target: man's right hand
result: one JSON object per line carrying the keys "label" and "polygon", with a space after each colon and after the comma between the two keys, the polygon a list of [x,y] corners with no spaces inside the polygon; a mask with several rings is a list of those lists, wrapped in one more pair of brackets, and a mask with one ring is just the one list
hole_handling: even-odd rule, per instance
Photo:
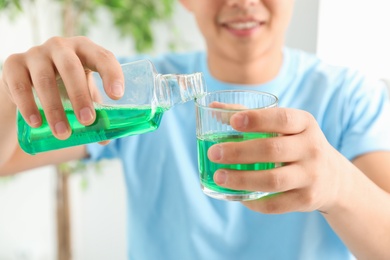
{"label": "man's right hand", "polygon": [[112,53],[94,43],[85,37],[79,37],[67,38],[53,37],[41,45],[31,48],[26,52],[12,55],[5,61],[3,69],[3,85],[10,98],[15,104],[28,124],[32,127],[41,126],[42,120],[33,96],[33,87],[37,94],[53,134],[59,139],[67,139],[71,133],[60,98],[59,90],[57,86],[57,81],[60,77],[64,83],[71,103],[79,122],[85,125],[93,124],[96,116],[88,86],[87,78],[90,71],[97,71],[102,76],[106,93],[115,100],[122,96],[124,81],[120,65]]}
{"label": "man's right hand", "polygon": [[88,125],[95,121],[95,113],[89,89],[87,77],[91,71],[96,71],[101,75],[107,95],[114,99],[119,99],[123,93],[124,78],[120,65],[113,54],[84,37],[63,38],[53,37],[41,45],[34,47],[23,53],[10,55],[6,60],[3,67],[3,73],[0,79],[0,123],[0,175],[5,175],[49,164],[53,164],[81,158],[87,156],[85,146],[78,146],[44,153],[32,156],[23,152],[18,144],[16,134],[16,108],[20,111],[27,123],[32,127],[38,127],[43,123],[33,93],[33,88],[38,97],[52,131],[55,136],[60,139],[68,138],[71,132],[61,101],[57,82],[60,78],[64,83],[70,101],[80,123]]}

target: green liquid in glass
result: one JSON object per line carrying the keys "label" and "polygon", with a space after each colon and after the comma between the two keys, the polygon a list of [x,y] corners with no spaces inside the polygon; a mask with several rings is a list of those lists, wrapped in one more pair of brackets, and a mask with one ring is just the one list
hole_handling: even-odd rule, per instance
{"label": "green liquid in glass", "polygon": [[197,141],[198,153],[198,160],[201,184],[206,188],[215,192],[228,194],[233,195],[242,195],[247,194],[253,191],[235,190],[224,188],[220,186],[216,185],[213,179],[215,171],[222,168],[224,169],[245,170],[263,170],[275,168],[275,163],[267,162],[262,162],[250,164],[221,164],[215,163],[209,160],[207,156],[207,152],[210,147],[215,144],[225,142],[238,142],[252,139],[261,138],[267,138],[277,136],[273,133],[236,133],[232,134],[226,133],[221,134],[217,134],[203,135],[200,139],[199,136]]}
{"label": "green liquid in glass", "polygon": [[84,144],[104,141],[126,136],[140,134],[152,131],[158,128],[165,109],[159,107],[153,112],[150,107],[105,107],[96,105],[96,120],[92,125],[86,126],[79,123],[72,109],[64,109],[72,131],[71,136],[65,140],[59,140],[53,135],[42,109],[39,110],[43,120],[42,125],[38,128],[31,128],[25,121],[18,111],[17,123],[18,133],[18,138],[21,148],[26,152],[31,154]]}

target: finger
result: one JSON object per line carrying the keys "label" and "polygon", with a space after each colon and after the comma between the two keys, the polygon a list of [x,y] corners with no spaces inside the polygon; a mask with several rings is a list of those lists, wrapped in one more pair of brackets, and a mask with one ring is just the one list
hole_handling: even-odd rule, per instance
{"label": "finger", "polygon": [[35,50],[30,50],[31,58],[27,61],[27,65],[30,69],[30,73],[32,81],[41,105],[45,112],[45,116],[54,135],[60,140],[66,139],[70,136],[71,132],[64,110],[61,100],[56,80],[56,73],[50,60],[46,59],[41,56],[35,56],[34,54]]}
{"label": "finger", "polygon": [[66,96],[68,96],[75,114],[79,122],[85,125],[91,125],[95,120],[96,113],[92,102],[87,80],[87,76],[83,66],[78,56],[71,49],[65,48],[54,53],[53,55],[53,62],[60,76],[63,83],[59,85],[60,91],[66,91]]}
{"label": "finger", "polygon": [[305,155],[305,151],[302,150],[303,145],[306,141],[304,135],[279,136],[264,138],[266,135],[258,132],[258,138],[250,140],[238,142],[229,142],[221,143],[211,146],[208,151],[208,157],[212,162],[227,164],[235,164],[239,163],[246,164],[261,162],[274,162],[281,163],[292,162],[300,159]]}
{"label": "finger", "polygon": [[102,92],[98,86],[95,78],[93,74],[96,73],[89,70],[86,70],[86,74],[87,78],[88,88],[93,102],[97,104],[102,104],[104,96]]}
{"label": "finger", "polygon": [[237,113],[233,115],[230,122],[233,128],[239,131],[248,132],[273,132],[283,134],[295,134],[303,132],[305,129],[311,125],[314,119],[312,115],[307,112],[301,110],[285,108],[270,108],[268,109],[250,110]]}
{"label": "finger", "polygon": [[103,81],[104,88],[108,96],[113,99],[117,99],[121,98],[124,92],[124,76],[120,65],[113,53],[94,43],[88,39],[84,37],[75,37],[77,44],[75,47],[76,49],[76,54],[79,56],[81,61],[84,66],[94,71],[97,71],[101,77]]}
{"label": "finger", "polygon": [[293,164],[266,170],[246,171],[223,169],[217,170],[214,175],[214,180],[217,185],[227,188],[238,190],[260,191],[265,192],[282,192],[303,187],[309,184],[309,179],[303,175],[298,165]]}
{"label": "finger", "polygon": [[279,214],[293,212],[307,212],[316,210],[318,207],[315,202],[314,196],[313,196],[308,193],[304,193],[303,190],[298,189],[274,194],[255,200],[242,202],[245,206],[252,210],[266,214]]}
{"label": "finger", "polygon": [[210,103],[209,107],[211,108],[215,108],[215,110],[212,110],[213,117],[215,117],[217,121],[219,121],[223,123],[224,124],[230,124],[230,120],[231,116],[241,109],[245,109],[245,106],[244,106],[240,104],[234,104],[224,103],[215,101],[211,103]]}
{"label": "finger", "polygon": [[39,127],[42,123],[42,119],[35,102],[32,92],[32,84],[27,68],[24,66],[20,55],[13,55],[8,58],[4,64],[4,75],[8,75],[3,80],[7,87],[13,101],[26,122],[32,127]]}
{"label": "finger", "polygon": [[216,101],[213,101],[215,102],[210,103],[209,107],[212,108],[218,108],[226,110],[237,110],[246,109],[246,107],[240,104],[236,104],[224,103]]}

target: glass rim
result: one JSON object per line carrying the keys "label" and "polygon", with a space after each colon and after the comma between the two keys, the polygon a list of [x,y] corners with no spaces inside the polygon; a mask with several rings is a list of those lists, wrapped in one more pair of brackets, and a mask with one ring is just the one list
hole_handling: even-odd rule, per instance
{"label": "glass rim", "polygon": [[[270,108],[277,107],[278,103],[279,100],[277,96],[268,92],[261,91],[255,90],[250,90],[245,89],[241,90],[221,90],[209,92],[206,93],[200,97],[194,99],[195,106],[206,110],[225,111],[237,111],[254,110]],[[223,108],[212,108],[206,105],[203,105],[198,102],[198,100],[202,99],[211,94],[227,93],[229,92],[238,92],[253,93],[257,95],[260,95],[270,97],[274,99],[274,101],[269,105],[256,108],[229,109]]]}

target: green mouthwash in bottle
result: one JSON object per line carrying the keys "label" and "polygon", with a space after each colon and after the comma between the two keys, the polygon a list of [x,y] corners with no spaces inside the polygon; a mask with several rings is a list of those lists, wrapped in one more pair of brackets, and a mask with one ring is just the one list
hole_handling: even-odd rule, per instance
{"label": "green mouthwash in bottle", "polygon": [[25,152],[32,154],[79,145],[109,140],[126,136],[140,134],[156,130],[159,126],[164,112],[177,104],[183,103],[205,94],[206,90],[202,73],[186,74],[158,74],[150,61],[142,60],[121,65],[125,78],[125,89],[123,97],[118,100],[112,100],[105,93],[102,81],[98,73],[93,73],[93,81],[88,83],[93,89],[91,93],[96,113],[96,120],[92,125],[85,126],[78,122],[73,110],[64,86],[60,80],[58,83],[64,108],[72,133],[67,140],[59,140],[54,136],[48,124],[43,110],[37,95],[34,96],[43,120],[42,125],[36,129],[29,126],[18,111],[17,118],[17,127],[19,144]]}

